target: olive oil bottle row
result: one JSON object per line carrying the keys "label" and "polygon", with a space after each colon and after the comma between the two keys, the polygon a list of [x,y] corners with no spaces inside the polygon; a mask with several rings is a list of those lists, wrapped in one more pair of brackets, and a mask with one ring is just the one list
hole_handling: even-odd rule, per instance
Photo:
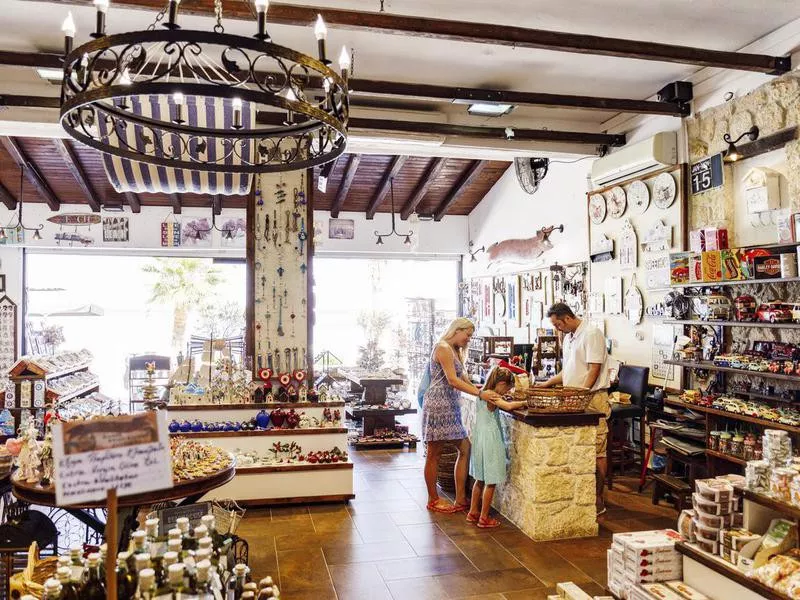
{"label": "olive oil bottle row", "polygon": [[[132,534],[129,550],[118,554],[115,572],[110,575],[116,579],[118,600],[265,600],[280,597],[279,590],[269,576],[257,583],[250,580],[248,566],[236,563],[230,570],[227,566],[233,562],[231,540],[217,533],[213,516],[207,515],[202,518],[202,524],[192,530],[188,518],[178,518],[175,528],[168,531],[166,537],[159,536],[159,519],[147,519],[144,530],[138,530]],[[105,600],[107,596],[106,549],[104,544],[98,553],[91,553],[84,562],[82,546],[71,547],[69,555],[59,557],[56,577],[45,581],[45,600]]]}

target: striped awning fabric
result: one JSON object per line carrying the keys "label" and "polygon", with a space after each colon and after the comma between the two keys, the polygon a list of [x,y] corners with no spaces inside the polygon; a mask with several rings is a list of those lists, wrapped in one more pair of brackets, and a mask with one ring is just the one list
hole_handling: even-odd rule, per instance
{"label": "striped awning fabric", "polygon": [[[219,173],[172,168],[152,165],[103,153],[104,166],[109,180],[117,192],[152,193],[195,193],[229,195],[245,195],[249,192],[252,176],[247,174]],[[184,117],[187,126],[219,128],[232,131],[233,109],[229,99],[187,97],[185,101]],[[165,97],[140,95],[128,97],[129,110],[140,115],[158,120],[169,114],[173,107],[172,102]],[[101,118],[97,122],[102,136],[108,135],[111,140],[118,138],[117,143],[121,146],[127,145],[140,151],[144,150],[145,139],[153,134],[139,125],[114,132],[110,131],[113,121]],[[199,161],[214,161],[228,152],[221,138],[209,138],[205,154],[191,157]],[[232,165],[252,161],[254,146],[253,142],[241,146],[240,157],[233,153],[226,157],[223,164]],[[250,127],[255,117],[252,106],[245,102],[242,112],[242,123],[245,129]],[[164,144],[177,142],[177,135],[164,136]],[[188,148],[183,151],[184,159],[191,155]],[[156,153],[163,155],[157,147]]]}

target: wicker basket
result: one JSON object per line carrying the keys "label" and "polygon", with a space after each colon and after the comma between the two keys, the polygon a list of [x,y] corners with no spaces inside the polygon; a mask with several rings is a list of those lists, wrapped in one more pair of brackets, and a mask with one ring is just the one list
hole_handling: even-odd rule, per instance
{"label": "wicker basket", "polygon": [[586,410],[591,400],[592,391],[585,388],[563,387],[546,388],[538,387],[530,387],[525,389],[516,391],[514,396],[515,400],[527,402],[528,411],[532,413],[578,413]]}
{"label": "wicker basket", "polygon": [[39,598],[43,598],[44,594],[44,584],[47,579],[55,576],[58,560],[56,557],[52,557],[40,560],[38,546],[35,541],[29,548],[27,566],[22,572],[14,574],[10,579],[9,584],[12,593],[11,597],[19,597],[23,595],[29,595]]}

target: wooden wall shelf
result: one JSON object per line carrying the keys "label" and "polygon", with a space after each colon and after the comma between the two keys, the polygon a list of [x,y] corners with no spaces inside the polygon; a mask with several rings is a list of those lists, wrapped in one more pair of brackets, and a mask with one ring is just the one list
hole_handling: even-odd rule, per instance
{"label": "wooden wall shelf", "polygon": [[282,408],[293,409],[328,408],[344,408],[345,402],[337,402],[315,403],[308,402],[300,403],[282,403],[274,402],[272,403],[251,403],[229,404],[201,404],[179,405],[168,405],[167,410],[171,412],[198,411],[251,410],[274,409]]}
{"label": "wooden wall shelf", "polygon": [[800,323],[778,323],[760,322],[720,321],[714,321],[694,320],[689,319],[685,320],[665,320],[663,324],[678,325],[701,325],[714,326],[737,327],[760,328],[787,329],[800,329]]}
{"label": "wooden wall shelf", "polygon": [[354,468],[354,464],[350,462],[339,462],[337,463],[327,463],[323,464],[317,463],[306,463],[279,465],[275,465],[252,467],[237,467],[236,473],[239,475],[256,474],[313,471],[352,469]]}
{"label": "wooden wall shelf", "polygon": [[666,399],[665,403],[670,405],[691,410],[693,411],[754,424],[773,429],[783,430],[792,433],[800,434],[800,427],[796,426],[786,425],[776,422],[746,415],[733,413],[708,407],[677,401]]}
{"label": "wooden wall shelf", "polygon": [[712,371],[731,373],[746,376],[753,376],[765,379],[771,379],[792,382],[800,385],[800,377],[793,375],[787,375],[780,373],[776,373],[756,371],[717,366],[712,361],[695,361],[673,360],[666,360],[664,363],[692,369],[702,369]]}
{"label": "wooden wall shelf", "polygon": [[186,432],[172,432],[169,436],[195,438],[241,437],[276,436],[318,435],[347,433],[347,428],[331,428],[306,428],[302,429],[298,428],[292,429],[282,428],[278,428],[266,430],[244,431]]}

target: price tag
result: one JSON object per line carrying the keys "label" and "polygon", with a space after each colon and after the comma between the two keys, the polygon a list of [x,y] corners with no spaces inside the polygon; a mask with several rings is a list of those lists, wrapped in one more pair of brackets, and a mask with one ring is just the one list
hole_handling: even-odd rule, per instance
{"label": "price tag", "polygon": [[706,158],[691,165],[691,192],[693,196],[722,186],[724,182],[723,161],[722,153]]}

